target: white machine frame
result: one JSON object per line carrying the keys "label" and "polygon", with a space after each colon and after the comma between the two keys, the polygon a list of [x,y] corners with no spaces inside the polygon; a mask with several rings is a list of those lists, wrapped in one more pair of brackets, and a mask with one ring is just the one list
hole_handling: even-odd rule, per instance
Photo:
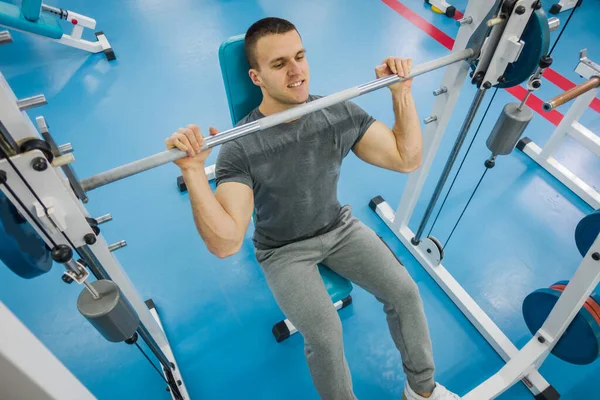
{"label": "white machine frame", "polygon": [[[593,208],[600,209],[600,193],[551,156],[564,139],[569,136],[600,157],[600,137],[578,122],[581,117],[600,91],[600,86],[577,97],[569,110],[546,143],[542,148],[528,138],[523,138],[519,144],[518,148],[534,160],[542,167]],[[600,66],[587,58],[585,49],[580,52],[580,60],[574,71],[587,80],[594,76],[600,76]]]}
{"label": "white machine frame", "polygon": [[[150,310],[139,294],[102,235],[97,235],[95,244],[88,245],[83,237],[94,232],[85,217],[91,217],[87,210],[76,196],[62,169],[49,167],[43,171],[37,171],[30,167],[35,158],[44,156],[40,149],[10,157],[10,162],[5,159],[0,160],[0,170],[7,172],[9,189],[4,185],[0,185],[1,189],[22,215],[33,227],[51,249],[55,245],[64,244],[79,252],[85,259],[101,266],[108,277],[117,284],[138,314],[141,322],[156,345],[175,366],[172,372],[176,382],[181,381],[179,389],[185,400],[189,398],[183,379],[165,333],[155,310]],[[40,135],[26,113],[19,108],[17,98],[0,72],[0,116],[1,126],[17,144],[32,138],[40,138]],[[54,159],[53,166],[64,166],[75,159],[71,153]],[[14,170],[10,163],[17,167],[18,173]],[[0,327],[5,322],[0,320]]]}
{"label": "white machine frame", "polygon": [[[391,230],[503,359],[507,363],[501,370],[462,398],[466,400],[478,400],[495,398],[521,380],[536,398],[547,399],[557,398],[558,394],[537,370],[600,280],[600,263],[591,258],[591,254],[600,251],[600,239],[597,239],[543,326],[525,347],[519,350],[441,263],[443,256],[432,238],[424,238],[416,245],[411,242],[416,235],[408,226],[453,111],[468,71],[468,64],[462,63],[447,67],[440,86],[445,89],[434,92],[436,97],[431,114],[424,129],[424,149],[421,167],[410,175],[396,211],[380,197],[373,198],[370,205]],[[486,15],[492,1],[475,2],[470,1],[465,12],[465,19],[472,19],[472,23],[461,25],[453,50],[459,51],[465,48],[472,33]],[[498,49],[491,60],[497,59],[497,65],[506,62],[506,54],[514,54],[518,44],[514,39],[519,37],[524,25],[508,23],[498,45]],[[530,10],[534,0],[520,0],[516,5],[522,4]],[[495,68],[489,67],[484,82],[501,74],[488,73]]]}
{"label": "white machine frame", "polygon": [[[82,39],[84,28],[94,30],[96,27],[96,20],[92,18],[67,10],[54,7],[42,4],[42,11],[56,16],[57,18],[66,20],[72,24],[73,28],[70,34],[63,34],[60,39],[50,39],[56,42],[67,46],[72,47],[92,53],[97,53],[104,52],[109,61],[115,59],[114,53],[108,40],[103,32],[96,32],[97,41],[94,42]],[[45,37],[31,32],[0,24],[0,25],[12,30],[19,31],[34,35],[40,37]]]}
{"label": "white machine frame", "polygon": [[[432,238],[424,238],[417,244],[411,243],[415,235],[408,226],[469,70],[467,61],[447,66],[439,89],[434,92],[436,98],[424,132],[424,148],[421,168],[410,175],[396,212],[381,198],[372,199],[371,206],[406,247],[496,351],[507,363],[502,369],[465,396],[464,400],[479,400],[495,398],[519,381],[524,382],[531,392],[540,399],[553,399],[559,396],[537,370],[600,279],[600,238],[597,238],[548,318],[529,343],[519,350],[441,264],[442,253]],[[57,168],[49,168],[39,171],[32,168],[33,160],[44,155],[40,150],[31,150],[0,161],[0,169],[7,173],[9,186],[1,185],[2,190],[48,245],[63,244],[81,252],[85,258],[101,266],[134,306],[150,335],[170,360],[176,362],[157,315],[145,305],[100,233],[93,244],[86,243],[84,236],[94,233],[86,219],[89,214],[69,184],[69,176]],[[496,85],[507,64],[516,61],[523,44],[519,38],[533,10],[533,4],[538,0],[517,0],[515,8],[522,5],[526,11],[510,18],[503,28],[497,23],[482,50],[476,73],[481,72],[483,87]],[[11,133],[14,146],[29,138],[38,138],[39,134],[30,119],[19,109],[16,97],[0,74],[0,119],[3,129]],[[476,30],[488,17],[497,0],[470,0],[452,52],[464,51]],[[58,156],[52,164],[66,166],[74,159]],[[181,393],[188,399],[185,385],[180,385]],[[173,374],[180,380],[179,368],[175,367]],[[39,123],[41,131],[46,124]],[[7,344],[0,343],[0,350]],[[4,322],[0,313],[0,325]]]}
{"label": "white machine frame", "polygon": [[577,4],[579,0],[560,0],[559,2],[554,4],[551,8],[551,13],[556,14],[569,10],[575,7]]}

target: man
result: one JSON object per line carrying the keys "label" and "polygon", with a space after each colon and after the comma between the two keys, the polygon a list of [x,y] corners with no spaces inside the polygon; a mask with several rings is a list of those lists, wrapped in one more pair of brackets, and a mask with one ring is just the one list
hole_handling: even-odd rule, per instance
{"label": "man", "polygon": [[[341,323],[318,272],[317,264],[321,263],[372,293],[383,303],[391,335],[401,355],[407,382],[403,395],[405,399],[459,399],[433,380],[434,366],[428,329],[418,288],[405,269],[374,232],[352,216],[349,206],[342,207],[337,199],[337,185],[342,159],[352,150],[361,159],[376,166],[403,173],[417,169],[421,164],[422,141],[419,120],[410,90],[411,79],[390,86],[395,117],[393,129],[374,119],[352,102],[344,102],[222,145],[216,164],[217,191],[213,194],[204,170],[209,151],[199,151],[204,139],[195,124],[181,129],[166,140],[167,148],[177,148],[188,153],[188,157],[174,162],[180,167],[187,186],[197,229],[211,252],[222,259],[240,250],[253,210],[255,214],[254,240],[257,258],[279,307],[304,337],[306,358],[315,386],[322,399],[341,400],[355,399],[350,373],[344,354]],[[310,72],[302,41],[294,25],[279,18],[265,18],[252,25],[244,37],[250,80],[262,90],[262,103],[239,123],[247,123],[314,100],[316,96],[309,95]],[[377,78],[395,73],[405,77],[411,69],[411,60],[391,57],[375,68]],[[219,132],[211,126],[210,136]]]}

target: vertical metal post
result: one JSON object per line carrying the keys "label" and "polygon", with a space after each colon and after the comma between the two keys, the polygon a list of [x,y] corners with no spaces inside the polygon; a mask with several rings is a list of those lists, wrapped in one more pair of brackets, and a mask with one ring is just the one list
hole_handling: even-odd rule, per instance
{"label": "vertical metal post", "polygon": [[484,97],[487,90],[485,89],[479,89],[472,102],[464,121],[453,148],[448,158],[441,176],[436,186],[435,190],[429,203],[424,216],[412,242],[415,245],[419,243],[423,232],[442,190],[465,139],[479,107]]}

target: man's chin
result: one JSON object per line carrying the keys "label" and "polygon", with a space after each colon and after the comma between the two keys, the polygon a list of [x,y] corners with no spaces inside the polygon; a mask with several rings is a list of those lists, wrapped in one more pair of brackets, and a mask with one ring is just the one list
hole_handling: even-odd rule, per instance
{"label": "man's chin", "polygon": [[308,100],[309,95],[307,92],[306,94],[300,95],[290,96],[288,99],[290,104],[293,104],[298,105],[306,103]]}

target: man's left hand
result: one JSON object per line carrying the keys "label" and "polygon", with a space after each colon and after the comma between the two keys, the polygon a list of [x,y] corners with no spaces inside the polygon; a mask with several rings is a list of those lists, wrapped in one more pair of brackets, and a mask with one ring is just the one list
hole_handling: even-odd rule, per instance
{"label": "man's left hand", "polygon": [[[375,68],[376,77],[379,78],[395,74],[402,78],[406,77],[410,74],[412,66],[412,59],[408,58],[403,58],[389,57]],[[410,90],[412,83],[412,79],[409,79],[387,87],[393,92],[399,91],[403,89]]]}

